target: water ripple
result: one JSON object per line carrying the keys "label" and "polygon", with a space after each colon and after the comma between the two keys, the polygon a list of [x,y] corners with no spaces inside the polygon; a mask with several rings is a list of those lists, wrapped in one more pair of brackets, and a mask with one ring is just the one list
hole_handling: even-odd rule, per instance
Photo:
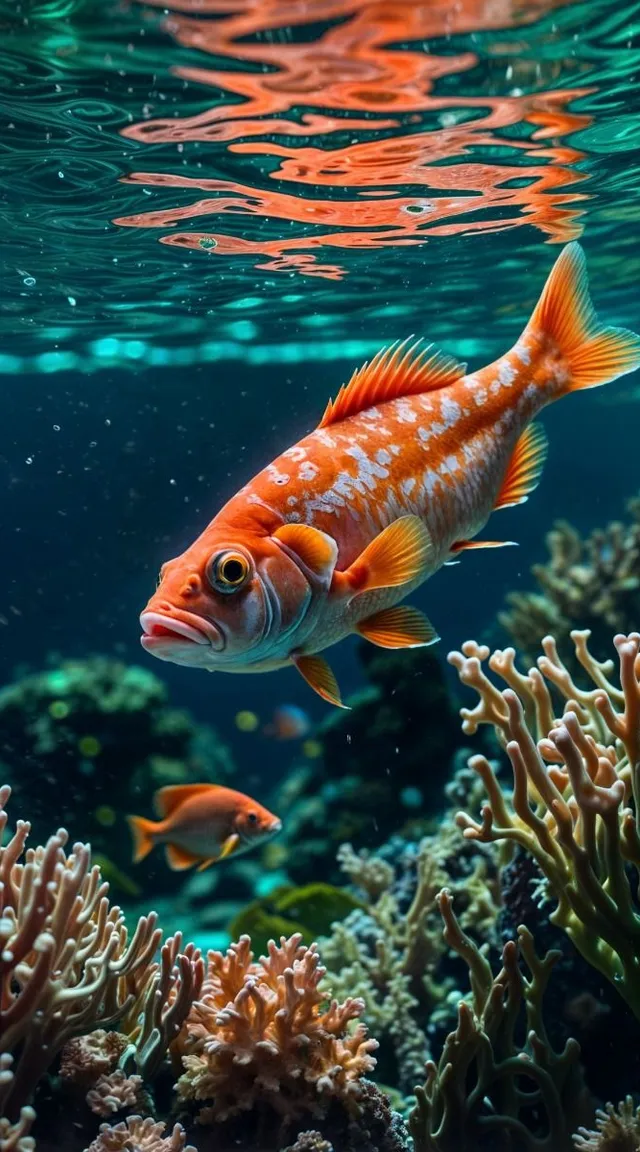
{"label": "water ripple", "polygon": [[[15,96],[1,112],[0,224],[3,236],[0,324],[6,368],[23,357],[75,350],[83,366],[94,357],[138,359],[140,346],[161,342],[168,358],[249,340],[300,348],[305,333],[333,344],[369,337],[372,324],[382,338],[419,330],[452,346],[520,323],[531,301],[528,283],[549,265],[543,245],[563,243],[585,232],[601,276],[614,266],[617,291],[623,294],[634,273],[623,226],[633,220],[639,174],[630,159],[638,144],[638,127],[627,98],[640,55],[630,39],[630,5],[562,0],[394,0],[201,0],[149,0],[108,4],[91,0],[0,0],[0,78]],[[477,292],[487,264],[496,270],[490,291]]]}

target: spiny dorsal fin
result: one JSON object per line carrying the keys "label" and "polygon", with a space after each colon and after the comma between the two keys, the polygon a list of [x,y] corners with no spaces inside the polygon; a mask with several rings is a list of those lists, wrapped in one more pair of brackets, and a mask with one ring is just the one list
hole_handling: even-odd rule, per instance
{"label": "spiny dorsal fin", "polygon": [[335,400],[330,400],[318,427],[324,428],[382,403],[405,396],[420,394],[450,386],[464,375],[465,367],[431,345],[426,345],[422,339],[409,338],[382,349],[373,359],[356,370],[347,384],[342,386]]}
{"label": "spiny dorsal fin", "polygon": [[154,796],[154,807],[159,817],[165,819],[185,801],[195,794],[207,792],[220,786],[208,783],[198,784],[171,785],[161,788]]}
{"label": "spiny dorsal fin", "polygon": [[547,437],[541,425],[535,424],[529,426],[519,439],[506,471],[501,488],[493,509],[504,508],[525,502],[539,482],[546,458],[548,447]]}

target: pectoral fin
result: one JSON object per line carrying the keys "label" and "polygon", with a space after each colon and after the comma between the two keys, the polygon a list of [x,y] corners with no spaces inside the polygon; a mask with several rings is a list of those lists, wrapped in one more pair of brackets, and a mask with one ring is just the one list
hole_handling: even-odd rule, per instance
{"label": "pectoral fin", "polygon": [[342,702],[339,688],[335,677],[328,663],[320,655],[292,655],[292,661],[309,686],[324,700],[340,708],[348,708]]}
{"label": "pectoral fin", "polygon": [[427,617],[419,609],[406,605],[400,605],[378,612],[357,624],[357,630],[364,638],[381,647],[394,649],[398,648],[427,646],[437,641],[439,637]]}
{"label": "pectoral fin", "polygon": [[[216,860],[219,861],[224,859],[233,853],[238,847],[240,843],[240,836],[236,833],[232,833],[226,838],[222,844],[220,853]],[[206,862],[205,867],[207,865],[214,860]]]}
{"label": "pectoral fin", "polygon": [[420,518],[411,514],[395,520],[376,537],[344,573],[336,573],[336,577],[341,577],[353,593],[369,592],[376,589],[400,586],[412,582],[428,569],[433,553],[433,547],[429,531]]}

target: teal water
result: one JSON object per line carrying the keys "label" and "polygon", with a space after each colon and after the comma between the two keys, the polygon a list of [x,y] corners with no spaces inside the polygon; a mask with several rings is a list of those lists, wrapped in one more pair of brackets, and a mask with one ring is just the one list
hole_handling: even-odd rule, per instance
{"label": "teal water", "polygon": [[583,235],[602,305],[622,324],[633,319],[638,262],[633,236],[637,221],[637,15],[633,4],[462,0],[456,5],[327,0],[303,8],[285,1],[182,0],[172,5],[83,0],[12,0],[2,4],[2,282],[0,301],[0,369],[10,372],[240,360],[252,365],[360,357],[386,339],[418,331],[463,356],[486,355],[521,327],[558,244]]}
{"label": "teal water", "polygon": [[[340,999],[366,990],[364,1020],[381,1041],[374,1079],[406,1116],[427,1055],[438,1060],[470,981],[467,960],[478,946],[504,982],[502,947],[525,921],[539,950],[560,949],[544,1004],[549,1036],[532,1042],[517,1007],[492,1040],[506,1043],[508,1078],[476,1093],[468,1143],[429,1136],[413,1147],[399,1120],[356,1127],[353,1109],[318,1110],[315,1082],[294,1120],[283,1122],[281,1074],[250,1078],[258,1104],[201,1124],[174,1091],[185,1050],[149,1070],[135,1107],[172,1126],[177,1119],[203,1152],[571,1152],[610,1145],[572,1141],[579,1124],[595,1124],[595,1108],[627,1096],[634,1152],[640,1147],[640,1018],[635,990],[592,962],[596,929],[577,946],[550,914],[554,904],[530,849],[513,854],[460,837],[453,813],[460,804],[477,819],[483,799],[465,766],[472,751],[490,756],[509,807],[512,774],[490,724],[476,737],[462,730],[458,707],[475,703],[444,658],[472,637],[495,648],[512,642],[500,617],[508,595],[547,591],[546,600],[521,602],[522,669],[552,622],[565,656],[572,626],[593,626],[597,658],[613,655],[613,633],[640,628],[640,511],[626,502],[638,492],[638,373],[565,400],[542,413],[550,452],[539,486],[525,505],[497,513],[484,534],[519,546],[467,553],[411,595],[442,637],[434,649],[386,653],[351,636],[330,650],[330,662],[351,711],[328,708],[291,666],[270,675],[217,675],[154,660],[140,647],[140,617],[163,563],[189,546],[227,499],[270,461],[316,426],[329,397],[382,345],[417,334],[478,369],[514,344],[563,245],[578,239],[586,252],[592,297],[602,322],[640,330],[638,5],[601,0],[139,0],[0,0],[0,784],[10,781],[9,827],[29,818],[35,846],[63,823],[72,840],[87,840],[130,925],[153,905],[166,933],[180,931],[205,951],[250,932],[259,953],[271,938],[301,930],[306,945],[318,936]],[[127,814],[150,816],[160,787],[206,781],[239,789],[283,819],[279,836],[201,872],[171,870],[160,847],[134,864]],[[588,924],[595,899],[627,901],[612,949],[638,966],[637,818],[610,816],[621,796],[637,809],[639,784],[609,729],[597,764],[600,813],[589,789],[579,834],[601,869],[582,910]],[[108,1152],[83,1093],[64,1084],[56,1051],[35,1088],[37,1152]],[[23,977],[11,975],[12,906],[0,919],[0,1117],[10,1077],[3,1047],[3,1012]],[[457,956],[443,940],[435,891],[446,884],[474,945]],[[528,1092],[527,1061],[545,1059],[553,1047],[543,1078],[552,1118]],[[360,883],[345,843],[380,858],[372,886]],[[165,1139],[134,1143],[119,1130],[109,1148],[165,1152]],[[569,772],[560,784],[573,820],[579,790]],[[549,830],[555,818],[532,787],[528,797]],[[587,1088],[563,1075],[577,1057],[577,1041]],[[487,971],[476,958],[476,997],[488,990]],[[231,1044],[229,1102],[236,1109],[238,1088]],[[508,943],[505,958],[512,992],[520,979]],[[139,1037],[120,1020],[129,1062]],[[574,526],[550,540],[548,534],[559,517]],[[532,1003],[541,989],[540,969],[526,992]],[[549,737],[543,755],[561,780]],[[588,733],[603,734],[593,706]],[[499,979],[489,1007],[505,1002]],[[33,1152],[27,1136],[9,1147]],[[0,1150],[10,1122],[0,1118]]]}

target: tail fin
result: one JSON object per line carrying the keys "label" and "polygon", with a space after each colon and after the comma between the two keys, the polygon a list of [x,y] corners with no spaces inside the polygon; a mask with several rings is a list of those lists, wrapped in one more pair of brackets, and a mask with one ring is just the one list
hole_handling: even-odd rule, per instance
{"label": "tail fin", "polygon": [[528,326],[546,334],[553,339],[569,367],[570,378],[566,386],[567,392],[599,386],[640,367],[640,337],[628,330],[600,325],[590,299],[585,258],[580,245],[574,242],[565,247],[553,267]]}
{"label": "tail fin", "polygon": [[154,846],[154,839],[153,835],[156,829],[156,825],[153,821],[139,816],[129,815],[127,818],[134,840],[133,851],[133,862],[137,863],[143,860],[151,851]]}

